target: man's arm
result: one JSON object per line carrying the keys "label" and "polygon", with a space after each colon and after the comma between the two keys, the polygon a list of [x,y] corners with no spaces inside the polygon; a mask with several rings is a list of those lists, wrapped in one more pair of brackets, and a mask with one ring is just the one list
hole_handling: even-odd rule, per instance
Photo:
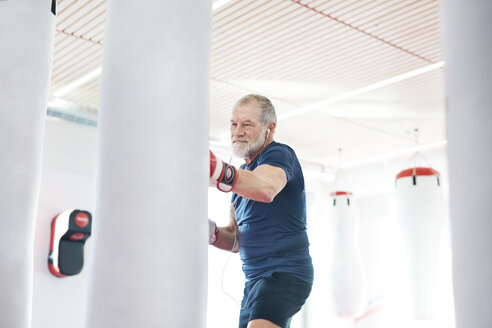
{"label": "man's arm", "polygon": [[228,226],[222,227],[218,227],[218,231],[216,236],[217,238],[213,245],[218,248],[236,253],[238,252],[238,240],[237,238],[238,234],[238,230],[237,223],[235,217],[235,210],[234,205],[235,204],[231,203],[230,208],[230,221]]}
{"label": "man's arm", "polygon": [[242,170],[238,170],[238,177],[235,185],[233,189],[235,193],[252,200],[269,203],[272,202],[275,197],[285,186],[287,182],[286,172],[281,168],[265,164],[258,166],[254,171]]}
{"label": "man's arm", "polygon": [[285,186],[287,182],[287,177],[284,169],[266,164],[260,165],[253,171],[237,169],[233,166],[224,162],[210,151],[210,184],[217,187],[220,191],[227,192],[234,191],[235,193],[252,200],[269,203],[272,202],[275,197]]}

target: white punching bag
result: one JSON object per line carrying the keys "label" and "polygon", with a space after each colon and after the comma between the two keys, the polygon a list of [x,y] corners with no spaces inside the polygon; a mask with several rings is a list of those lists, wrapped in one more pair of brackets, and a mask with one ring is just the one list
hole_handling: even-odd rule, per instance
{"label": "white punching bag", "polygon": [[349,318],[355,318],[361,315],[365,311],[366,295],[366,288],[365,275],[363,265],[361,258],[358,238],[359,232],[359,216],[355,201],[351,192],[341,191],[331,193],[332,201],[330,214],[332,249],[330,261],[331,265],[330,270],[330,295],[333,313],[338,317]]}
{"label": "white punching bag", "polygon": [[212,5],[210,0],[109,0],[107,11],[107,25],[103,57],[98,132],[96,203],[93,222],[93,266],[89,291],[86,328],[154,328],[169,327],[198,328],[206,326],[208,228],[207,221],[207,199],[209,164],[208,136],[209,69]]}
{"label": "white punching bag", "polygon": [[15,0],[13,1],[0,1],[0,189],[1,228],[0,233],[0,326],[11,328],[26,328],[31,326],[31,305],[32,295],[34,231],[37,202],[41,173],[42,147],[50,78],[55,26],[55,15],[52,0]]}
{"label": "white punching bag", "polygon": [[492,179],[489,172],[492,160],[492,41],[492,0],[447,0],[441,2],[443,8],[441,15],[443,42],[443,51],[446,63],[444,69],[446,97],[447,149],[449,170],[450,210],[450,218],[453,261],[453,287],[456,328],[492,328],[491,296],[492,292],[492,199]]}
{"label": "white punching bag", "polygon": [[440,182],[440,175],[438,171],[428,167],[414,167],[400,172],[396,177],[396,196],[399,222],[405,239],[409,262],[409,276],[411,280],[412,308],[414,316],[419,319],[426,320],[434,319],[435,314],[437,291],[437,266],[439,242],[443,230],[444,222],[443,192]]}

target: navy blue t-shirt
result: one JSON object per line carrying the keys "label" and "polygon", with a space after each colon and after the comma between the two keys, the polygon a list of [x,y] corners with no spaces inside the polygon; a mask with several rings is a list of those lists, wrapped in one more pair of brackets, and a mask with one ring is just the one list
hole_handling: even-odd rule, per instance
{"label": "navy blue t-shirt", "polygon": [[313,268],[309,250],[309,243],[306,231],[306,218],[305,191],[303,173],[295,152],[289,146],[272,141],[249,165],[243,164],[240,169],[253,171],[258,166],[265,164],[281,168],[286,172],[287,184],[274,199],[271,203],[257,202],[233,193],[232,199],[235,209],[235,217],[238,224],[239,238],[239,250],[243,265],[243,270],[248,280],[269,276],[274,272],[284,272],[291,273],[300,279],[313,283]]}

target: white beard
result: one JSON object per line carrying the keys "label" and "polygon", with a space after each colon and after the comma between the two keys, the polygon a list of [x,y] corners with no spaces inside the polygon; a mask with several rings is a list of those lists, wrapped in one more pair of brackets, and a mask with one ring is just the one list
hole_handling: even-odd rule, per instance
{"label": "white beard", "polygon": [[244,146],[240,144],[232,144],[233,150],[236,155],[244,159],[249,158],[253,155],[263,147],[266,141],[265,135],[266,136],[267,127],[265,126],[262,130],[256,142],[251,143],[248,139],[243,139],[239,138],[237,139],[233,139],[233,141],[238,140],[244,141],[248,141],[248,144],[244,145]]}

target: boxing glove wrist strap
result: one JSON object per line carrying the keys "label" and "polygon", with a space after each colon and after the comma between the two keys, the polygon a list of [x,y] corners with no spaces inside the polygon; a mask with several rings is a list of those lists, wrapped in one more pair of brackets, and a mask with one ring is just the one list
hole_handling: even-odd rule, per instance
{"label": "boxing glove wrist strap", "polygon": [[219,231],[217,226],[215,222],[209,219],[208,218],[209,228],[209,245],[214,245],[218,238],[218,233]]}
{"label": "boxing glove wrist strap", "polygon": [[238,177],[237,170],[234,166],[226,163],[224,163],[224,168],[221,175],[217,180],[217,184],[216,185],[219,190],[225,192],[229,192],[233,189]]}

